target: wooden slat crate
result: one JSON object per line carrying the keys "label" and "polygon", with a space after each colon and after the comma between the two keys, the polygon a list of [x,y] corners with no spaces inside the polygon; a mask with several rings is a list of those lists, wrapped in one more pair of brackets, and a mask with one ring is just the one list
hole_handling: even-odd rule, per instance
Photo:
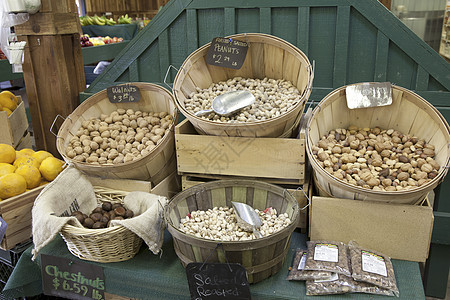
{"label": "wooden slat crate", "polygon": [[271,183],[286,184],[303,184],[305,177],[305,138],[254,138],[199,135],[189,121],[185,120],[176,126],[175,131],[177,162],[177,168],[180,175],[191,175],[200,174],[204,177],[231,176],[250,178],[258,178]]}
{"label": "wooden slat crate", "polygon": [[17,96],[19,104],[9,117],[5,111],[0,111],[0,143],[8,144],[16,148],[27,133],[28,126],[28,122],[25,109],[25,106],[20,96]]}

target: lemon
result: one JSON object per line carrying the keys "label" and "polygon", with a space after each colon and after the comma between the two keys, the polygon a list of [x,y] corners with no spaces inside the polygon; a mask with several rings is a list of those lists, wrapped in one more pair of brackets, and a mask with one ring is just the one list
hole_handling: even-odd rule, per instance
{"label": "lemon", "polygon": [[0,163],[13,163],[16,158],[16,156],[15,149],[11,146],[7,144],[0,144]]}
{"label": "lemon", "polygon": [[15,173],[20,175],[26,180],[28,189],[32,189],[40,185],[41,179],[41,175],[40,171],[36,167],[28,165],[21,165],[16,169]]}
{"label": "lemon", "polygon": [[10,109],[12,111],[17,108],[18,102],[18,100],[16,96],[10,92],[8,91],[4,91],[0,93],[0,103],[3,107],[3,109],[6,108]]}
{"label": "lemon", "polygon": [[54,180],[63,169],[64,162],[54,157],[48,157],[43,160],[39,168],[39,170],[44,178],[49,181],[50,181]]}
{"label": "lemon", "polygon": [[0,163],[0,176],[6,175],[7,174],[14,173],[16,169],[16,167],[10,164],[4,163]]}
{"label": "lemon", "polygon": [[18,151],[19,153],[24,155],[27,156],[31,156],[36,152],[32,149],[28,148],[23,148],[25,149],[22,149]]}
{"label": "lemon", "polygon": [[32,154],[31,156],[36,159],[39,163],[40,165],[44,159],[48,157],[52,157],[54,156],[50,153],[46,151],[42,150],[41,150]]}
{"label": "lemon", "polygon": [[17,168],[22,165],[28,165],[33,166],[37,168],[39,168],[40,165],[38,161],[34,158],[30,156],[24,156],[18,158],[14,161],[13,165]]}
{"label": "lemon", "polygon": [[7,174],[0,177],[0,198],[2,199],[6,199],[20,194],[26,191],[27,186],[27,182],[26,181],[21,175],[14,173],[10,173],[12,174]]}
{"label": "lemon", "polygon": [[4,106],[2,110],[6,112],[7,114],[7,116],[9,116],[13,113],[12,112],[9,108],[5,107]]}

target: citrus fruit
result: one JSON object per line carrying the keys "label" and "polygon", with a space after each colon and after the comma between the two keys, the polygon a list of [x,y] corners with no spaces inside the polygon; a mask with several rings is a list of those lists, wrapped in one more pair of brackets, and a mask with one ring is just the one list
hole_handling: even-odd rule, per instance
{"label": "citrus fruit", "polygon": [[12,111],[17,108],[17,105],[18,101],[15,95],[10,92],[6,91],[4,91],[0,93],[0,104],[4,107],[2,108],[7,108],[11,110]]}
{"label": "citrus fruit", "polygon": [[10,173],[12,174],[7,174],[0,177],[0,198],[2,199],[6,199],[20,194],[26,191],[27,186],[27,182],[26,181],[21,175],[14,173]]}
{"label": "citrus fruit", "polygon": [[5,107],[4,106],[2,110],[6,112],[7,114],[7,116],[9,116],[13,113],[12,112],[9,108]]}
{"label": "citrus fruit", "polygon": [[57,176],[63,169],[64,162],[54,157],[48,157],[43,160],[39,168],[39,170],[44,178],[49,181],[50,181],[54,180]]}
{"label": "citrus fruit", "polygon": [[23,154],[27,156],[31,156],[36,152],[32,149],[28,148],[25,148],[18,151],[21,154]]}
{"label": "citrus fruit", "polygon": [[16,156],[15,149],[11,146],[7,144],[0,144],[0,163],[13,163],[16,158]]}
{"label": "citrus fruit", "polygon": [[36,159],[39,163],[40,165],[45,158],[49,157],[53,157],[54,156],[50,153],[46,151],[42,150],[41,150],[32,154],[31,156]]}
{"label": "citrus fruit", "polygon": [[40,171],[36,167],[28,165],[21,165],[16,169],[15,173],[19,174],[20,175],[26,180],[27,186],[28,189],[32,189],[40,185],[41,180],[41,176]]}
{"label": "citrus fruit", "polygon": [[7,174],[14,173],[16,169],[13,165],[5,163],[0,163],[0,176],[6,175]]}
{"label": "citrus fruit", "polygon": [[37,168],[39,168],[40,165],[36,159],[30,156],[25,156],[17,158],[14,162],[13,165],[17,168],[22,165],[28,165],[33,166]]}

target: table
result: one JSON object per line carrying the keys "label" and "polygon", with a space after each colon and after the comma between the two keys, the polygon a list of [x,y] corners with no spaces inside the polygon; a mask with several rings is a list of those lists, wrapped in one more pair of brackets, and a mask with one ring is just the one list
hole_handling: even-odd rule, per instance
{"label": "table", "polygon": [[83,34],[87,34],[91,37],[101,36],[104,37],[108,36],[113,37],[120,37],[126,40],[131,40],[138,32],[138,25],[135,23],[131,24],[117,24],[112,26],[108,26],[92,25],[82,26]]}
{"label": "table", "polygon": [[[166,229],[162,255],[153,255],[144,245],[134,258],[124,262],[110,263],[92,263],[103,267],[105,280],[105,289],[107,293],[133,298],[148,299],[189,299],[189,289],[184,269],[176,256],[173,246],[173,240]],[[317,296],[305,296],[305,282],[297,281],[289,281],[285,280],[288,272],[288,268],[292,262],[295,249],[306,245],[306,235],[295,231],[292,237],[289,252],[282,268],[277,274],[250,287],[251,294],[253,299],[313,299],[317,300]],[[42,293],[39,256],[35,263],[31,261],[31,246],[22,255],[4,289],[4,295],[10,297],[32,296]],[[399,299],[425,299],[424,291],[420,274],[418,263],[406,261],[392,260],[400,293]],[[41,251],[42,253],[79,260],[68,251],[63,240],[59,236]],[[326,297],[330,299],[393,299],[395,298],[362,294],[347,294]]]}

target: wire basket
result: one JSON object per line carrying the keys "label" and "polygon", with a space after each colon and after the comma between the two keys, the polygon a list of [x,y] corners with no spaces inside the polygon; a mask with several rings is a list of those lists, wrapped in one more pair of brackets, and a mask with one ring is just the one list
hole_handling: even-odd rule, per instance
{"label": "wire basket", "polygon": [[[105,228],[97,229],[80,228],[66,223],[61,229],[60,234],[66,243],[70,252],[81,259],[86,260],[105,263],[123,261],[130,259],[136,255],[142,244],[142,239],[124,226],[120,225]],[[113,203],[123,203],[123,199],[129,192],[115,190],[94,186],[94,190],[99,204],[107,201]]]}

